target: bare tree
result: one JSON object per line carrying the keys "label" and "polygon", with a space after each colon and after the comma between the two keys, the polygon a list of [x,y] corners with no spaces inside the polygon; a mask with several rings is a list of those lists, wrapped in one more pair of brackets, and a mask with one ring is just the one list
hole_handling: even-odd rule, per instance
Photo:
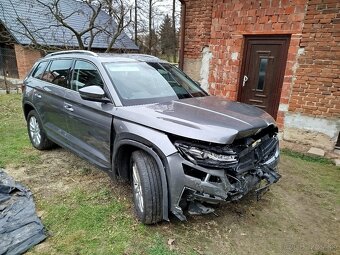
{"label": "bare tree", "polygon": [[152,38],[155,36],[155,32],[159,29],[156,27],[155,26],[155,20],[160,21],[163,15],[161,11],[157,8],[164,1],[160,0],[149,0],[148,5],[148,53],[152,55],[153,49],[157,46],[153,43],[158,42],[157,38]]}
{"label": "bare tree", "polygon": [[[128,0],[86,0],[74,1],[80,7],[67,10],[61,8],[61,3],[67,0],[53,0],[49,1],[39,0],[31,0],[30,12],[34,12],[34,4],[38,5],[45,13],[40,14],[50,16],[50,22],[37,27],[30,23],[30,19],[21,17],[16,11],[14,0],[8,0],[11,4],[16,15],[15,19],[17,26],[10,27],[11,31],[15,30],[15,32],[27,38],[31,41],[31,46],[38,48],[46,48],[51,49],[50,45],[45,41],[46,35],[53,36],[55,41],[58,41],[62,48],[66,48],[70,45],[74,47],[72,41],[75,37],[78,49],[86,49],[91,50],[97,37],[105,35],[107,38],[107,45],[106,52],[110,51],[125,29],[131,22],[131,7]],[[70,20],[80,15],[85,21],[83,27],[75,26]],[[0,16],[7,17],[3,15],[5,11],[0,2]],[[106,12],[105,16],[102,12]]]}
{"label": "bare tree", "polygon": [[[116,28],[113,34],[111,34],[111,40],[105,52],[109,52],[118,38],[122,33],[130,24],[132,21],[131,17],[132,5],[128,4],[128,2],[123,0],[102,0],[104,3],[104,7],[107,11],[109,14],[111,18],[108,25],[113,26],[115,22],[116,24]],[[106,29],[102,30],[110,35],[110,30]]]}
{"label": "bare tree", "polygon": [[[135,0],[134,3],[134,15],[133,30],[133,34],[134,40],[136,45],[140,46],[140,48],[144,49],[145,45],[144,39],[147,33],[149,33],[148,22],[148,16],[149,0]],[[148,43],[145,44],[148,45]]]}
{"label": "bare tree", "polygon": [[[91,32],[95,29],[95,21],[99,14],[102,6],[100,2],[99,2],[97,6],[92,6],[91,1],[81,1],[89,7],[92,12],[92,15],[90,15],[89,23],[88,27],[84,28],[84,29],[79,31],[71,25],[69,23],[67,20],[68,19],[74,15],[77,11],[78,10],[74,11],[67,15],[63,14],[60,9],[60,1],[62,0],[54,0],[49,3],[44,1],[36,0],[39,4],[45,7],[45,9],[49,11],[49,12],[61,26],[71,31],[72,33],[75,37],[78,43],[79,49],[85,49],[85,47],[84,42],[82,38],[86,33]],[[93,33],[90,33],[93,38]],[[35,43],[34,40],[33,43]],[[91,45],[88,46],[91,47]]]}
{"label": "bare tree", "polygon": [[[12,36],[11,35],[4,26],[0,23],[0,43],[5,44],[11,44],[15,42]],[[0,10],[1,12],[1,8]]]}
{"label": "bare tree", "polygon": [[138,0],[135,0],[134,13],[134,39],[136,46],[138,43]]}
{"label": "bare tree", "polygon": [[[11,0],[7,0],[15,15],[15,21],[11,20],[13,19],[8,20],[8,18],[5,14],[7,11],[3,4],[0,1],[0,15],[2,23],[6,24],[10,24],[10,30],[13,34],[14,31],[17,35],[25,37],[31,41],[30,47],[39,49],[44,47],[42,45],[45,41],[45,37],[41,33],[42,30],[51,28],[47,26],[43,28],[37,28],[27,19],[19,15],[15,7],[16,2]],[[10,32],[1,24],[0,33],[0,43],[10,45],[16,42],[15,40]],[[15,27],[12,23],[16,24]]]}
{"label": "bare tree", "polygon": [[173,0],[172,7],[172,21],[173,37],[173,61],[174,63],[177,62],[177,44],[176,27],[176,0]]}
{"label": "bare tree", "polygon": [[148,21],[148,29],[149,33],[148,42],[148,46],[149,54],[153,53],[152,52],[152,34],[153,36],[152,29],[152,18],[153,4],[153,0],[149,0],[149,4]]}

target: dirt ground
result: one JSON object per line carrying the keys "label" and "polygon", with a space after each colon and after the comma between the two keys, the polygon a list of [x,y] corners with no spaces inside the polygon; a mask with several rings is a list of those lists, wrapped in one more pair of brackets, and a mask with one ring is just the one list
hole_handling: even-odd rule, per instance
{"label": "dirt ground", "polygon": [[[167,240],[177,254],[316,254],[340,254],[340,226],[339,222],[340,212],[338,187],[340,179],[340,171],[333,166],[316,162],[310,162],[283,154],[280,165],[282,177],[279,183],[275,185],[258,201],[251,195],[236,203],[225,204],[217,208],[216,212],[218,216],[212,215],[189,217],[188,222],[181,222],[172,216],[171,221],[152,226],[147,226],[147,231],[158,233]],[[39,210],[39,201],[52,201],[58,195],[62,195],[80,186],[95,190],[103,186],[109,186],[117,199],[126,201],[129,205],[129,214],[134,214],[131,202],[131,193],[128,185],[110,180],[107,175],[71,153],[59,147],[51,151],[39,152],[40,163],[28,166],[7,166],[6,171],[16,179],[29,187],[32,191],[37,202],[38,212],[44,222],[44,212]],[[31,251],[34,255],[47,253],[45,248],[53,243],[53,236]]]}

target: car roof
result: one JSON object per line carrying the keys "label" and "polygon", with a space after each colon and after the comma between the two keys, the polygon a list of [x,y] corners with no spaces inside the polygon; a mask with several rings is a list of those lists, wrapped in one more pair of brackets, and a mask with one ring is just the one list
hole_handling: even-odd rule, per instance
{"label": "car roof", "polygon": [[64,51],[54,52],[49,54],[44,57],[44,59],[54,58],[67,57],[81,57],[91,59],[96,59],[100,61],[101,62],[150,62],[165,63],[169,63],[154,56],[145,54],[127,53],[95,53],[91,51],[79,50],[70,50],[68,51]]}

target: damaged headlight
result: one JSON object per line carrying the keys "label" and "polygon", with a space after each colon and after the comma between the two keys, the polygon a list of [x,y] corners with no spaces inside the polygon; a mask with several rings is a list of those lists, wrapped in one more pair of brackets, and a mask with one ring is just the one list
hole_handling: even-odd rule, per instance
{"label": "damaged headlight", "polygon": [[195,164],[208,167],[216,168],[220,168],[231,167],[238,163],[238,159],[237,154],[229,148],[223,148],[225,149],[220,148],[216,149],[218,152],[211,150],[208,148],[201,148],[197,146],[178,142],[175,142],[175,145],[182,155],[183,156],[190,161]]}

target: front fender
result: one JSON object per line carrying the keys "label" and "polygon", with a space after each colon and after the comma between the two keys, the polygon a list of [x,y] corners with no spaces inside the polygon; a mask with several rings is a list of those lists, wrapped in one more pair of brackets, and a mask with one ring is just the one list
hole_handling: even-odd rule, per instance
{"label": "front fender", "polygon": [[115,162],[116,157],[119,150],[122,146],[132,146],[143,150],[151,155],[155,160],[157,164],[160,171],[161,177],[163,196],[162,200],[163,216],[163,220],[169,220],[168,216],[169,208],[169,193],[168,188],[167,173],[169,170],[169,166],[167,160],[167,156],[171,155],[177,152],[177,150],[169,139],[167,135],[160,131],[156,130],[131,122],[117,118],[115,118],[113,122],[115,133],[115,139],[113,149],[113,158],[112,162]]}
{"label": "front fender", "polygon": [[145,126],[124,120],[115,118],[113,122],[115,133],[116,131],[115,143],[120,141],[124,139],[137,141],[150,147],[154,149],[159,155],[163,155],[166,157],[173,154],[177,152],[177,150],[168,137],[165,133]]}
{"label": "front fender", "polygon": [[169,220],[168,216],[169,206],[168,182],[167,181],[165,169],[167,164],[164,164],[158,154],[150,147],[137,141],[125,139],[122,139],[115,144],[115,146],[113,154],[113,163],[118,151],[120,147],[128,145],[139,148],[139,149],[143,150],[153,157],[155,160],[160,171],[162,187],[163,198],[162,199],[163,219],[168,221]]}

